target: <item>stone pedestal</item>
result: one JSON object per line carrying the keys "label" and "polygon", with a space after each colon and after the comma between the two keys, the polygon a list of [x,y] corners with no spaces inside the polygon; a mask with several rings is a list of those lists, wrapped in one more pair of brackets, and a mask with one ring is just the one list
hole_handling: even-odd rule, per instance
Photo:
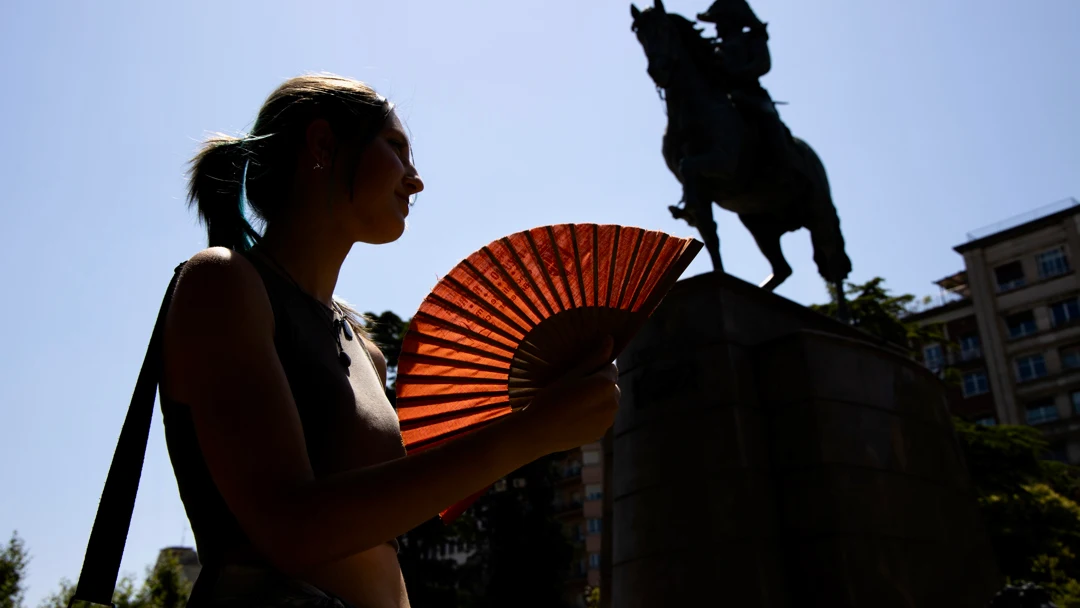
{"label": "stone pedestal", "polygon": [[857,331],[733,277],[710,274],[680,282],[619,360],[623,400],[613,433],[613,469],[604,492],[611,506],[605,570],[610,573],[610,593],[603,602],[616,608],[684,606],[793,607],[888,607],[983,606],[1001,585],[949,419],[943,384],[924,368]]}

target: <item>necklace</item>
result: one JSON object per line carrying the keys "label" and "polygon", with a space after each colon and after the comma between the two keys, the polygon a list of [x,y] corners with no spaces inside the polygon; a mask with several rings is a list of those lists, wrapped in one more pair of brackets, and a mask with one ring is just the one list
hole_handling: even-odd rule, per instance
{"label": "necklace", "polygon": [[326,314],[330,315],[330,324],[329,329],[334,338],[338,354],[337,358],[343,367],[347,369],[351,366],[351,359],[344,349],[341,339],[343,335],[347,341],[353,340],[353,332],[344,312],[333,298],[329,307],[302,288],[284,268],[271,256],[261,251],[251,250],[261,258],[265,260],[291,284],[293,288],[301,294],[302,298],[310,304],[317,306],[320,318],[326,320]]}

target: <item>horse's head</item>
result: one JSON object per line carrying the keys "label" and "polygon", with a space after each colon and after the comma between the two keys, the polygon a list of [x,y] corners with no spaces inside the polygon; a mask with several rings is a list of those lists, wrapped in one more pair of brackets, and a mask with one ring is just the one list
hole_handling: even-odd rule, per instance
{"label": "horse's head", "polygon": [[641,10],[631,4],[631,14],[633,18],[632,28],[648,59],[648,73],[658,87],[666,88],[670,80],[681,53],[679,41],[679,33],[666,12],[662,0],[654,0],[654,6]]}

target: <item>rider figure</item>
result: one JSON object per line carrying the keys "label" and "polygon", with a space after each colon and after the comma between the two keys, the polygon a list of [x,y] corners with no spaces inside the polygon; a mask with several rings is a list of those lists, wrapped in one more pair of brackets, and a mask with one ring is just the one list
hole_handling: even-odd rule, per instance
{"label": "rider figure", "polygon": [[759,20],[745,0],[716,0],[707,11],[698,15],[698,20],[715,24],[717,31],[716,45],[724,76],[731,88],[731,99],[736,106],[750,115],[757,124],[764,150],[765,166],[775,170],[784,165],[789,135],[780,118],[769,94],[759,83],[759,79],[771,69],[771,60],[767,44],[768,36],[765,23]]}

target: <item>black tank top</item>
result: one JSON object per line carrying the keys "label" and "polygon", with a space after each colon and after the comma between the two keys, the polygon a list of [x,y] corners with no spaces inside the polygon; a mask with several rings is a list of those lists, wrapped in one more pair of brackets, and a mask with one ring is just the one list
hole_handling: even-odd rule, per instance
{"label": "black tank top", "polygon": [[[351,439],[342,435],[342,426],[355,426],[358,415],[366,431],[363,443],[387,460],[404,454],[397,419],[387,399],[382,381],[360,336],[354,332],[351,340],[341,337],[342,347],[352,361],[348,369],[342,365],[329,311],[290,281],[263,263],[257,255],[246,255],[261,275],[273,312],[275,324],[274,342],[298,411],[311,464],[317,478],[351,468],[340,463],[341,445]],[[267,566],[229,509],[213,481],[199,448],[189,407],[160,395],[166,440],[180,495],[192,528],[200,561],[206,567],[217,567],[229,563]],[[397,549],[397,540],[387,541]]]}

